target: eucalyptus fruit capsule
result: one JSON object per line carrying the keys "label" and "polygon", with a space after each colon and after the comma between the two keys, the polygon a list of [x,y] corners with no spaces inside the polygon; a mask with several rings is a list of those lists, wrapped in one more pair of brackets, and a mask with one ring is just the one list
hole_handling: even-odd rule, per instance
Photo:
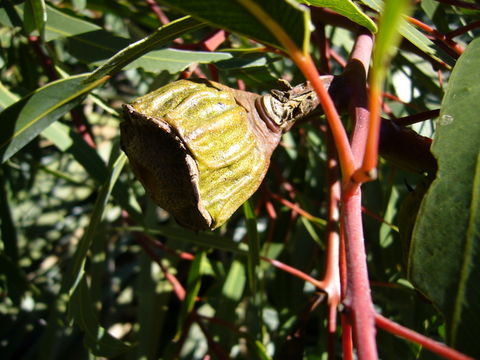
{"label": "eucalyptus fruit capsule", "polygon": [[[202,80],[179,80],[140,97],[132,103],[123,105],[125,121],[121,125],[121,144],[130,161],[133,171],[151,198],[174,217],[179,224],[194,230],[214,229],[220,226],[257,190],[267,171],[272,153],[280,141],[282,132],[288,130],[294,121],[319,104],[312,90],[304,86],[290,89],[284,92],[279,91],[263,96],[248,92],[233,89],[212,81]],[[323,80],[327,86],[332,77],[327,77]]]}

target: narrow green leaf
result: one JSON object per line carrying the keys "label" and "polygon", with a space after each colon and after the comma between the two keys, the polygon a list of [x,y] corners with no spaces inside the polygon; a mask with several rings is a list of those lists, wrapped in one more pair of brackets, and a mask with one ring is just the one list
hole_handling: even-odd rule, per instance
{"label": "narrow green leaf", "polygon": [[246,50],[243,54],[242,51],[229,50],[230,55],[231,54],[235,56],[230,59],[221,61],[216,63],[216,68],[227,76],[231,76],[237,79],[242,79],[249,88],[274,88],[278,86],[278,77],[276,77],[270,67],[273,62],[280,58],[277,56],[273,57],[264,53],[250,53]]}
{"label": "narrow green leaf", "polygon": [[409,276],[418,289],[428,297],[444,315],[447,321],[447,340],[450,345],[475,357],[480,357],[480,351],[476,340],[480,335],[480,331],[477,325],[480,321],[480,290],[478,286],[480,274],[480,123],[477,119],[480,108],[478,100],[480,96],[480,77],[478,71],[480,64],[480,39],[476,39],[469,44],[464,53],[459,59],[451,75],[443,102],[432,147],[432,151],[438,161],[439,168],[435,179],[421,204],[413,234],[409,258]]}
{"label": "narrow green leaf", "polygon": [[382,0],[360,0],[361,2],[377,12],[381,12],[383,5],[383,4]]}
{"label": "narrow green leaf", "polygon": [[245,287],[246,277],[245,273],[245,269],[243,263],[235,259],[231,264],[230,268],[222,288],[222,295],[232,301],[237,302],[242,298]]}
{"label": "narrow green leaf", "polygon": [[109,177],[102,187],[96,200],[90,220],[90,222],[83,236],[79,242],[76,251],[72,260],[72,264],[66,276],[66,279],[62,285],[64,291],[72,294],[75,290],[79,282],[82,278],[84,274],[84,269],[87,253],[90,247],[97,228],[103,218],[106,206],[111,192],[127,159],[125,154],[121,152],[113,165]]}
{"label": "narrow green leaf", "polygon": [[289,37],[303,53],[307,53],[310,39],[310,15],[308,8],[301,6],[293,0],[264,0],[260,1],[250,0],[237,1],[207,0],[202,1],[194,0],[185,0],[181,1],[167,0],[160,1],[171,7],[216,27],[220,27],[243,35],[269,45],[285,50],[283,46],[277,37],[278,34],[272,32],[266,23],[269,19],[259,18],[248,9],[249,4],[260,7],[261,10],[269,16],[271,20],[285,30]]}
{"label": "narrow green leaf", "polygon": [[[135,351],[137,359],[152,359],[156,358],[160,347],[159,340],[163,333],[165,322],[169,320],[167,308],[173,295],[171,290],[171,286],[165,278],[160,274],[154,273],[152,265],[153,260],[144,252],[139,255],[138,265],[140,270],[135,290],[138,300],[137,312],[138,326],[138,331],[135,338],[138,339],[138,345]],[[172,269],[176,266],[177,259],[171,258],[168,263]]]}
{"label": "narrow green leaf", "polygon": [[[188,51],[173,49],[163,49],[146,52],[143,56],[141,52],[135,54],[131,53],[131,58],[125,58],[123,63],[111,71],[112,73],[121,69],[142,68],[147,71],[152,72],[158,72],[165,70],[172,74],[182,71],[193,63],[209,63],[223,60],[231,58],[231,54],[214,52]],[[101,65],[108,61],[119,52],[125,55],[124,51],[129,48],[132,52],[130,40],[112,34],[104,30],[99,30],[74,36],[67,39],[69,52],[78,59],[88,64]],[[167,37],[166,40],[153,45],[144,42],[142,46],[147,46],[146,51],[150,48],[159,46],[168,41]],[[190,27],[184,31],[192,31]]]}
{"label": "narrow green leaf", "polygon": [[44,0],[28,0],[25,2],[24,21],[24,27],[28,35],[36,31],[38,36],[44,37],[45,28],[45,24],[47,20],[47,16],[46,7]]}
{"label": "narrow green leaf", "polygon": [[123,228],[126,230],[133,231],[145,232],[152,235],[160,235],[173,240],[191,243],[210,249],[215,249],[229,251],[238,254],[247,255],[248,251],[244,245],[245,244],[234,243],[231,239],[212,233],[197,233],[183,228],[171,226],[163,226],[156,228],[130,227]]}
{"label": "narrow green leaf", "polygon": [[[48,5],[47,4],[43,17],[48,20],[45,24],[45,41],[49,41],[61,38],[65,38],[84,33],[92,32],[97,30],[101,30],[101,27],[89,22],[67,14]],[[25,13],[27,10],[22,3],[11,8],[0,8],[0,23],[6,26],[11,27],[20,25],[17,20],[26,17]],[[17,16],[13,19],[12,8],[16,11]]]}
{"label": "narrow green leaf", "polygon": [[178,320],[178,329],[181,330],[186,319],[188,315],[193,309],[198,296],[201,284],[201,280],[202,276],[205,272],[206,264],[208,260],[206,255],[206,251],[199,251],[196,255],[194,260],[191,265],[187,280],[186,292],[186,296],[181,308],[180,313]]}
{"label": "narrow green leaf", "polygon": [[249,252],[247,264],[247,270],[249,286],[252,294],[255,294],[257,289],[257,283],[258,269],[260,262],[260,246],[258,234],[257,229],[257,223],[255,214],[252,206],[250,200],[247,200],[243,205],[247,230],[247,236],[249,248]]}
{"label": "narrow green leaf", "polygon": [[297,1],[311,5],[329,8],[342,15],[348,18],[354,22],[366,28],[374,33],[377,32],[377,27],[375,23],[365,14],[362,11],[356,4],[349,0],[297,0]]}
{"label": "narrow green leaf", "polygon": [[[430,56],[434,59],[438,61],[443,61],[451,65],[454,63],[454,60],[444,52],[422,33],[404,19],[401,22],[398,30],[401,35],[410,42],[421,51]],[[362,3],[381,14],[384,4],[385,3],[381,0],[361,0]]]}
{"label": "narrow green leaf", "polygon": [[183,17],[157,29],[154,33],[130,45],[115,55],[107,62],[94,71],[89,78],[89,81],[94,81],[106,75],[120,71],[123,67],[145,54],[154,48],[174,39],[187,32],[199,29],[205,25],[192,18],[188,17]]}
{"label": "narrow green leaf", "polygon": [[107,78],[102,78],[94,82],[88,83],[83,83],[88,75],[78,75],[50,83],[28,95],[2,111],[0,114],[0,159],[2,163],[8,159],[33,139],[44,129],[78,104],[87,93],[104,82]]}
{"label": "narrow green leaf", "polygon": [[376,84],[377,88],[382,88],[383,82],[387,73],[391,59],[397,50],[397,46],[400,40],[400,35],[398,30],[403,16],[408,10],[409,0],[388,0],[381,14],[379,22],[379,32],[376,38],[373,58],[371,82]]}
{"label": "narrow green leaf", "polygon": [[69,312],[75,322],[85,333],[85,343],[93,355],[109,358],[114,358],[126,352],[132,348],[132,345],[125,343],[109,334],[100,324],[96,312],[88,284],[84,276],[82,277],[77,288],[71,297]]}
{"label": "narrow green leaf", "polygon": [[162,49],[160,50],[152,51],[144,55],[127,65],[126,69],[141,67],[146,71],[153,72],[166,71],[172,74],[175,74],[185,69],[194,63],[211,63],[232,58],[232,57],[229,53],[213,52],[187,51],[172,49]]}
{"label": "narrow green leaf", "polygon": [[19,100],[19,97],[11,92],[0,82],[0,111],[14,103]]}
{"label": "narrow green leaf", "polygon": [[255,352],[258,358],[258,359],[263,360],[272,360],[272,359],[268,354],[267,350],[263,344],[258,340],[256,340],[254,344],[254,346]]}

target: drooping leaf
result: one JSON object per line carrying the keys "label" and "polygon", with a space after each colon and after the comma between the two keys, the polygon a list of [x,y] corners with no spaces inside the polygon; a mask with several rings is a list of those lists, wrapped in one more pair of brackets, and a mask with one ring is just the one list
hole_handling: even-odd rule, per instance
{"label": "drooping leaf", "polygon": [[47,18],[46,4],[45,4],[44,0],[27,0],[25,3],[24,22],[24,26],[28,34],[30,34],[35,31],[39,35],[43,37],[44,35],[45,25]]}
{"label": "drooping leaf", "polygon": [[0,159],[2,163],[8,159],[27,144],[49,125],[70,110],[82,100],[83,96],[96,87],[106,81],[106,78],[101,78],[94,82],[86,83],[84,81],[88,75],[78,75],[50,83],[28,95],[18,101],[5,109],[0,114]]}
{"label": "drooping leaf", "polygon": [[278,56],[273,58],[265,53],[251,53],[247,52],[243,53],[240,49],[239,51],[229,51],[233,56],[231,59],[223,60],[216,63],[216,67],[222,74],[243,80],[248,88],[256,88],[260,87],[271,88],[278,86],[278,79],[270,68],[271,64],[277,60]]}
{"label": "drooping leaf", "polygon": [[[101,29],[100,27],[92,23],[67,14],[49,5],[46,5],[45,12],[42,16],[48,20],[45,24],[45,41],[49,41],[61,38],[67,38],[76,35],[95,31]],[[24,18],[26,9],[22,3],[11,7],[0,8],[0,21],[3,25],[11,27],[17,25],[18,27],[18,19]],[[17,13],[12,13],[12,10]]]}
{"label": "drooping leaf", "polygon": [[178,329],[181,330],[186,319],[188,315],[193,309],[199,293],[201,284],[201,279],[205,272],[206,263],[208,262],[207,255],[205,250],[204,250],[197,253],[193,262],[190,268],[187,280],[186,291],[186,296],[182,305],[180,313],[178,325]]}
{"label": "drooping leaf", "polygon": [[278,31],[272,31],[272,25],[277,29],[285,29],[285,34],[303,53],[307,53],[310,34],[310,15],[308,9],[301,6],[292,0],[264,0],[260,1],[252,0],[231,1],[215,0],[198,1],[192,0],[175,1],[171,0],[160,0],[171,7],[214,26],[244,35],[265,44],[284,49],[283,45],[278,39]]}
{"label": "drooping leaf", "polygon": [[88,81],[94,81],[106,75],[115,73],[123,68],[123,67],[132,62],[156,47],[176,38],[186,32],[198,29],[204,26],[202,23],[190,17],[183,17],[157,29],[154,33],[130,45],[117,53],[104,64],[94,71]]}
{"label": "drooping leaf", "polygon": [[237,254],[248,255],[248,248],[242,244],[234,242],[227,238],[214,233],[198,232],[191,231],[184,228],[169,226],[160,226],[162,227],[154,228],[128,227],[126,230],[135,231],[142,231],[152,235],[160,235],[172,240],[186,242],[198,245],[210,249],[215,249],[227,251]]}
{"label": "drooping leaf", "polygon": [[373,87],[381,89],[388,70],[388,65],[397,50],[397,46],[400,40],[400,36],[398,30],[403,16],[406,11],[408,11],[408,0],[401,0],[388,2],[381,14],[380,21],[380,27],[378,35],[376,39],[372,64],[372,71],[370,83],[371,87]]}
{"label": "drooping leaf", "polygon": [[363,13],[361,9],[350,0],[297,0],[297,1],[311,5],[320,7],[324,7],[329,8],[342,15],[348,18],[358,24],[366,28],[374,33],[377,31],[377,26],[367,15]]}
{"label": "drooping leaf", "polygon": [[124,153],[121,151],[112,166],[111,171],[107,180],[102,186],[95,203],[93,211],[91,216],[89,225],[86,230],[85,233],[79,242],[70,267],[62,285],[63,291],[72,294],[75,290],[80,281],[84,275],[84,269],[87,253],[91,245],[95,233],[104,216],[106,206],[113,188],[127,159]]}
{"label": "drooping leaf", "polygon": [[14,94],[8,89],[0,82],[0,111],[14,103],[19,100],[18,96]]}
{"label": "drooping leaf", "polygon": [[195,63],[213,63],[218,61],[230,59],[232,57],[229,53],[215,52],[188,51],[172,49],[162,49],[149,52],[126,66],[126,69],[136,68],[138,67],[142,68],[146,71],[153,72],[157,72],[164,70],[172,74],[182,71],[192,64]]}
{"label": "drooping leaf", "polygon": [[249,255],[247,259],[247,276],[250,290],[254,295],[257,290],[257,275],[258,267],[260,263],[260,246],[258,234],[257,229],[257,224],[256,217],[254,212],[253,207],[250,201],[246,201],[243,205],[243,210],[244,210],[249,248]]}
{"label": "drooping leaf", "polygon": [[[411,24],[404,20],[403,20],[398,30],[403,37],[413,44],[413,45],[426,54],[427,54],[437,61],[443,61],[449,64],[453,64],[453,61],[451,57],[447,55],[436,45],[422,33],[418,30]],[[380,13],[383,8],[383,0],[361,0],[362,4],[363,3],[372,9]]]}
{"label": "drooping leaf", "polygon": [[70,315],[78,326],[85,332],[85,344],[90,350],[93,355],[109,358],[114,358],[126,352],[132,348],[131,344],[125,343],[109,334],[100,324],[95,310],[95,306],[91,297],[90,290],[85,277],[83,275],[78,286],[72,296],[69,309]]}
{"label": "drooping leaf", "polygon": [[439,167],[437,175],[421,205],[413,235],[409,258],[409,275],[413,282],[437,307],[444,315],[447,321],[447,340],[450,345],[476,357],[480,356],[480,351],[476,340],[480,334],[477,325],[480,320],[480,291],[478,285],[480,274],[480,124],[477,119],[480,108],[478,101],[480,94],[480,77],[478,71],[480,64],[480,39],[470,43],[463,55],[459,59],[452,73],[442,105],[432,148],[432,152],[437,158]]}

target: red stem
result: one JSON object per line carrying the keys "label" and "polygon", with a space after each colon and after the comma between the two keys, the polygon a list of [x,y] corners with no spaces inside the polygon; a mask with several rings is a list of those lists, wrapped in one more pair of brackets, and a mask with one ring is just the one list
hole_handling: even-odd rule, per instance
{"label": "red stem", "polygon": [[165,25],[169,23],[170,21],[168,17],[166,15],[161,9],[159,5],[157,4],[155,0],[145,0],[146,2],[149,6],[152,11],[156,16],[157,17],[161,24]]}
{"label": "red stem", "polygon": [[[361,192],[359,186],[354,186],[348,191],[344,191],[342,200],[343,200],[342,228],[345,239],[345,248],[347,272],[347,284],[346,295],[343,302],[347,309],[347,313],[353,327],[353,338],[356,346],[358,358],[372,360],[377,358],[374,317],[374,310],[370,292],[363,232],[361,204]],[[366,105],[367,98],[366,93],[366,81],[367,71],[373,45],[373,37],[366,32],[358,36],[349,64],[346,71],[348,79],[353,79],[352,92],[353,96],[349,106],[351,115],[355,122],[352,138],[352,151],[356,165],[361,162],[365,150],[366,140],[369,135],[369,115]]]}
{"label": "red stem", "polygon": [[344,314],[341,315],[342,335],[342,342],[343,360],[353,360],[353,348],[352,329],[350,321],[350,319]]}
{"label": "red stem", "polygon": [[438,2],[446,4],[460,7],[468,9],[479,10],[480,10],[480,5],[469,2],[458,0],[435,0]]}
{"label": "red stem", "polygon": [[169,272],[167,268],[163,265],[159,256],[154,252],[149,243],[149,240],[143,234],[139,232],[135,232],[134,235],[135,240],[139,243],[148,256],[159,265],[167,280],[171,285],[175,294],[180,301],[182,301],[185,299],[186,291],[176,277]]}
{"label": "red stem", "polygon": [[447,359],[456,360],[472,360],[474,359],[457,351],[449,347],[444,344],[431,339],[412,330],[402,326],[379,314],[375,314],[375,321],[377,326],[393,334],[421,345],[427,349]]}
{"label": "red stem", "polygon": [[408,21],[414,25],[420,28],[426,32],[430,34],[436,39],[444,44],[450,49],[454,51],[457,55],[461,55],[463,53],[464,49],[459,45],[455,42],[446,36],[440,33],[436,30],[424,23],[412,17],[407,17]]}
{"label": "red stem", "polygon": [[353,330],[353,335],[357,350],[358,359],[363,360],[370,360],[377,359],[377,354],[375,334],[374,310],[370,292],[363,233],[361,210],[361,192],[358,188],[356,192],[343,198],[343,206],[344,228],[346,243],[347,273],[348,273],[347,288],[347,294],[343,303],[349,311],[352,320]]}
{"label": "red stem", "polygon": [[408,126],[416,123],[435,118],[439,116],[440,111],[439,109],[435,109],[435,110],[426,111],[416,114],[404,117],[391,120],[391,121],[397,125],[402,126]]}
{"label": "red stem", "polygon": [[451,39],[455,37],[463,34],[469,31],[480,27],[480,21],[476,21],[472,23],[459,28],[444,35],[449,39]]}

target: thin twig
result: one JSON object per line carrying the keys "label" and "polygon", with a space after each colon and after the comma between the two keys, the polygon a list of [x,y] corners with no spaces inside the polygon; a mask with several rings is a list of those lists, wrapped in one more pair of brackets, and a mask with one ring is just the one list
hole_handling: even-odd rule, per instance
{"label": "thin twig", "polygon": [[443,344],[418,333],[388,319],[377,313],[375,316],[376,325],[386,331],[403,338],[419,344],[431,351],[447,359],[456,360],[474,360],[473,358],[459,352]]}
{"label": "thin twig", "polygon": [[397,125],[405,127],[416,123],[431,119],[433,119],[439,116],[440,111],[439,109],[435,109],[433,110],[425,111],[420,113],[404,117],[394,119],[390,120]]}

